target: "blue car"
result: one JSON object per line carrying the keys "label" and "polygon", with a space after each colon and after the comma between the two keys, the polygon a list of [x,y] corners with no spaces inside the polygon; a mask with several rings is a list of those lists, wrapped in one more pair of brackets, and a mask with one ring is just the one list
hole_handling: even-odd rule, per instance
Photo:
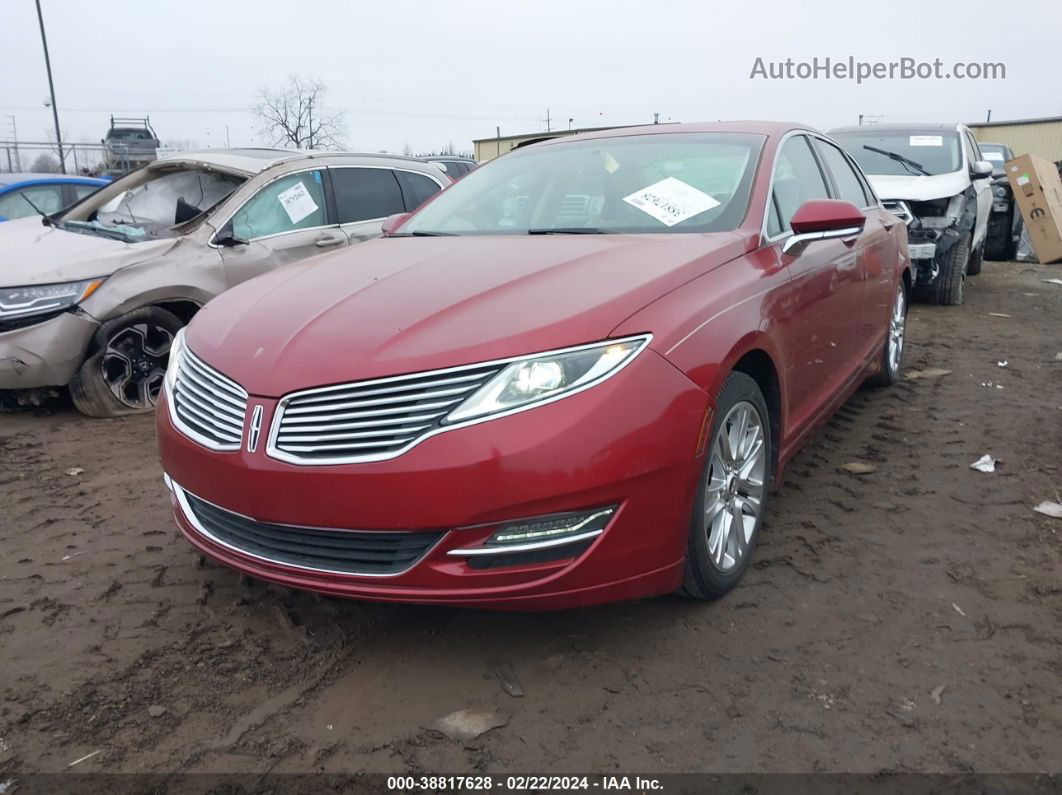
{"label": "blue car", "polygon": [[38,214],[35,205],[41,212],[51,215],[77,202],[109,183],[108,179],[40,173],[0,173],[0,221],[27,217]]}

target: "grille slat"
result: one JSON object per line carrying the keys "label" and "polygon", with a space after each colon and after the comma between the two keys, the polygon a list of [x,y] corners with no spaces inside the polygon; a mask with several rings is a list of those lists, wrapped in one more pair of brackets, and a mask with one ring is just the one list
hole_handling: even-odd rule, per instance
{"label": "grille slat", "polygon": [[408,395],[365,399],[354,399],[341,402],[307,406],[301,406],[289,409],[288,413],[295,415],[332,411],[371,406],[382,406],[427,400],[464,394],[468,391],[466,387],[451,387],[453,388],[412,393]]}
{"label": "grille slat", "polygon": [[[386,417],[401,414],[408,414],[413,411],[421,411],[441,409],[445,409],[460,402],[461,398],[456,398],[452,400],[412,406],[404,406],[393,408],[331,414],[326,411],[310,415],[302,415],[288,418],[286,411],[283,419],[285,424],[296,424],[348,419],[356,419],[372,417]],[[433,418],[445,411],[436,411],[431,414]]]}
{"label": "grille slat", "polygon": [[174,417],[183,430],[204,445],[217,450],[234,450],[240,447],[248,394],[238,385],[200,360],[186,347],[181,354],[172,398]]}
{"label": "grille slat", "polygon": [[447,386],[479,379],[483,376],[479,373],[456,377],[432,379],[428,381],[415,380],[389,387],[379,388],[372,388],[368,387],[353,389],[338,388],[326,395],[314,396],[307,396],[300,399],[300,404],[307,405],[315,403],[388,394],[431,387]]}
{"label": "grille slat", "polygon": [[298,463],[350,463],[391,457],[439,427],[448,413],[502,370],[503,365],[496,364],[400,376],[309,390],[289,396],[283,400],[274,421],[270,455]]}
{"label": "grille slat", "polygon": [[187,492],[181,491],[194,520],[212,538],[224,545],[249,555],[277,563],[332,573],[371,575],[391,575],[403,572],[420,560],[442,536],[441,532],[415,532],[330,530],[283,525],[260,522],[210,504]]}

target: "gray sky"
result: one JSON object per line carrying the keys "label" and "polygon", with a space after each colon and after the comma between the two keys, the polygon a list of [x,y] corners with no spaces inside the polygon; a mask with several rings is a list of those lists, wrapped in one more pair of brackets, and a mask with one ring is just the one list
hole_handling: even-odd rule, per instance
{"label": "gray sky", "polygon": [[[856,122],[859,113],[882,117],[882,121],[976,121],[991,107],[994,120],[1062,114],[1062,93],[1058,89],[1062,4],[1056,0],[925,0],[891,3],[671,0],[538,0],[534,2],[449,0],[359,3],[336,0],[183,0],[179,2],[43,0],[61,124],[72,140],[98,141],[106,132],[109,114],[150,115],[161,139],[224,146],[226,124],[233,145],[262,144],[249,111],[259,87],[280,85],[291,72],[322,79],[329,88],[328,105],[347,112],[349,149],[371,150],[434,149],[450,142],[469,150],[474,138],[539,130],[549,107],[555,127],[650,123],[654,111],[675,122],[753,118],[799,120],[822,128]],[[3,0],[0,56],[0,138],[10,137],[8,114],[15,114],[20,138],[42,140],[51,125],[44,62],[33,0]],[[1003,61],[1006,80],[771,81],[748,79],[757,55],[769,60],[849,57],[863,61],[941,58],[948,69],[954,61]],[[117,32],[124,18],[130,30]]]}

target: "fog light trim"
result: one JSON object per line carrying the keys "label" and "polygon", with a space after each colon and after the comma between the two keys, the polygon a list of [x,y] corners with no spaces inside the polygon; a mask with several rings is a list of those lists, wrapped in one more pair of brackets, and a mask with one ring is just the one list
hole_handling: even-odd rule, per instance
{"label": "fog light trim", "polygon": [[[536,520],[509,523],[499,528],[483,546],[454,549],[446,553],[451,556],[469,556],[498,555],[534,551],[584,542],[603,533],[610,517],[614,515],[616,507],[612,506],[585,514],[570,515],[568,526],[546,529],[536,533],[533,529],[522,533],[515,533],[513,528],[553,524],[560,520],[556,517],[541,517]],[[583,530],[599,522],[600,526]]]}

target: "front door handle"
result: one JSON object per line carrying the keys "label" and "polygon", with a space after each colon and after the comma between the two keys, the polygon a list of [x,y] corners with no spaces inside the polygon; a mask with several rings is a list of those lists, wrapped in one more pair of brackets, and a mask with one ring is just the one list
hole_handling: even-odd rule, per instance
{"label": "front door handle", "polygon": [[317,247],[328,247],[338,245],[344,242],[344,238],[328,237],[323,237],[315,240],[313,244]]}

